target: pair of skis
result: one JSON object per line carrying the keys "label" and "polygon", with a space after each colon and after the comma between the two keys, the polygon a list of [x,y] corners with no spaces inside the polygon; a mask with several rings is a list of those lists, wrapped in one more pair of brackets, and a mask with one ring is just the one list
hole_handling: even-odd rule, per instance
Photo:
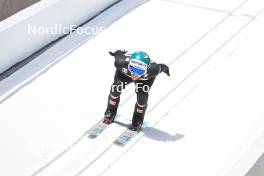
{"label": "pair of skis", "polygon": [[[133,138],[142,130],[133,130],[129,128],[127,128],[122,134],[115,139],[114,143],[118,145],[123,146],[127,144]],[[111,125],[112,124],[107,124],[102,121],[104,120],[100,120],[97,124],[90,129],[89,128],[88,133],[89,137],[94,138],[95,138],[101,134],[105,129]]]}

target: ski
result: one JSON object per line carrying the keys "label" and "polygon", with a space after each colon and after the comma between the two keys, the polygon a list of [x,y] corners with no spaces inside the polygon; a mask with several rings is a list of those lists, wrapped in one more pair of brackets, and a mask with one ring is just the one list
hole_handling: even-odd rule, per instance
{"label": "ski", "polygon": [[127,128],[125,132],[124,132],[118,137],[117,138],[114,142],[116,144],[122,146],[126,145],[130,140],[131,142],[131,138],[132,139],[142,130],[133,130],[129,128]]}
{"label": "ski", "polygon": [[88,132],[87,132],[89,136],[90,137],[94,138],[100,135],[105,129],[111,125],[112,124],[107,124],[102,121],[104,120],[100,120],[98,123],[88,130]]}

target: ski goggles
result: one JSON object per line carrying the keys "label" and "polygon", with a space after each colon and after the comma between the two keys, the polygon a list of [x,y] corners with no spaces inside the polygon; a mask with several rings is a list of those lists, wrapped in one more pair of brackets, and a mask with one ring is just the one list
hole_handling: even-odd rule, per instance
{"label": "ski goggles", "polygon": [[128,68],[130,72],[138,75],[141,76],[145,74],[146,74],[148,66],[144,63],[140,62],[141,61],[130,60],[129,65],[128,63]]}
{"label": "ski goggles", "polygon": [[129,67],[130,72],[133,73],[134,73],[140,76],[145,74],[146,73],[146,69],[142,69],[131,65]]}

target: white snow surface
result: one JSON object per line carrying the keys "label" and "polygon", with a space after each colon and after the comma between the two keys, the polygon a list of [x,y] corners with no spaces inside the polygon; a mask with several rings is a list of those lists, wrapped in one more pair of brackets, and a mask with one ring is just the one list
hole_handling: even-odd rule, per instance
{"label": "white snow surface", "polygon": [[[263,66],[264,20],[263,15],[264,1],[250,0],[218,0],[214,2],[208,0],[196,1],[152,0],[139,7],[116,22],[94,38],[82,45],[55,65],[1,103],[0,110],[0,175],[11,176],[77,176],[152,175],[191,176],[195,175],[212,176],[236,176],[245,175],[264,150],[264,112],[263,107],[264,101]],[[159,63],[167,63],[170,67],[171,76],[169,77],[162,73],[156,79],[150,93],[148,110],[145,119],[148,125],[139,135],[124,147],[113,144],[114,139],[126,129],[118,124],[113,124],[97,138],[91,139],[86,136],[87,130],[103,117],[107,98],[114,74],[113,58],[107,53],[117,49],[125,49],[131,52],[138,50],[146,51],[152,59]],[[118,121],[130,124],[136,98],[134,94],[134,85],[129,85],[122,94]],[[31,70],[33,65],[29,64],[23,68]]]}

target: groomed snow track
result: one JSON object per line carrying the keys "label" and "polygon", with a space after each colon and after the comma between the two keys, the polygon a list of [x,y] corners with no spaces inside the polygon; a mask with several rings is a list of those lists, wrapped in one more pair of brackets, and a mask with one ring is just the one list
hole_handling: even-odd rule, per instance
{"label": "groomed snow track", "polygon": [[[249,0],[218,1],[219,4],[212,4],[209,0],[199,3],[191,1],[153,0],[142,5],[120,19],[89,42],[80,41],[77,36],[69,36],[60,41],[45,53],[45,57],[56,55],[59,50],[74,43],[80,47],[51,64],[38,70],[35,66],[48,63],[39,63],[37,59],[28,64],[1,83],[11,84],[20,77],[24,81],[11,91],[19,91],[2,102],[0,112],[3,116],[0,122],[1,138],[1,164],[6,166],[0,170],[2,175],[60,176],[135,175],[135,171],[141,175],[164,175],[164,171],[169,175],[239,176],[247,173],[263,152],[263,144],[264,125],[262,104],[264,99],[263,84],[260,80],[264,74],[261,44],[263,44],[264,2]],[[124,147],[113,144],[113,140],[125,130],[124,126],[115,123],[96,139],[88,139],[86,131],[101,118],[105,108],[108,93],[114,75],[113,58],[107,53],[116,49],[137,50],[146,51],[157,62],[167,63],[170,67],[171,77],[161,74],[156,80],[151,90],[146,118],[148,125],[136,138]],[[118,122],[129,124],[135,102],[134,87],[129,85],[122,95]],[[30,79],[24,80],[26,75],[31,75]],[[21,89],[21,85],[26,85]]]}

